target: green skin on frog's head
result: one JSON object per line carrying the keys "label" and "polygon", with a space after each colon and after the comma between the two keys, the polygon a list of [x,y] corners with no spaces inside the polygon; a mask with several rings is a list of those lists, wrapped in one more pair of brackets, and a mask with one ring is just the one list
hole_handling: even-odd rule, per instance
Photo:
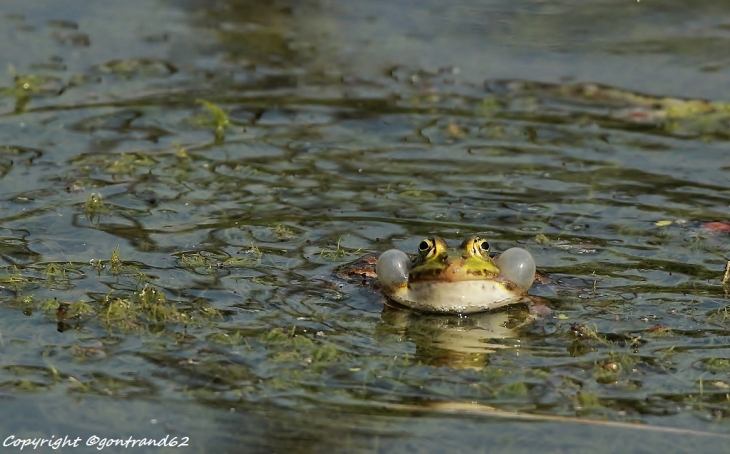
{"label": "green skin on frog's head", "polygon": [[523,249],[513,247],[494,259],[489,256],[489,242],[477,236],[471,236],[463,241],[457,250],[451,251],[443,239],[436,237],[425,238],[419,245],[417,256],[411,260],[404,252],[394,249],[384,252],[377,261],[376,272],[385,295],[396,302],[415,309],[430,312],[464,314],[485,311],[518,302],[532,284],[535,272],[535,265],[531,254]]}

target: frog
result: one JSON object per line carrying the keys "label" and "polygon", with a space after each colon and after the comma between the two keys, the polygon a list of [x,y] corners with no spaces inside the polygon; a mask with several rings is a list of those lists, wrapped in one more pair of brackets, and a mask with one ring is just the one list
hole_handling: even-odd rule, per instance
{"label": "frog", "polygon": [[524,297],[535,279],[536,271],[534,258],[527,250],[517,247],[510,248],[495,257],[490,256],[491,246],[487,240],[478,235],[472,235],[463,240],[459,247],[451,249],[443,238],[434,236],[423,239],[418,246],[417,255],[412,258],[399,249],[391,249],[384,252],[377,258],[375,273],[384,295],[390,300],[398,304],[421,312],[443,314],[458,314],[463,315],[489,311],[525,301]]}

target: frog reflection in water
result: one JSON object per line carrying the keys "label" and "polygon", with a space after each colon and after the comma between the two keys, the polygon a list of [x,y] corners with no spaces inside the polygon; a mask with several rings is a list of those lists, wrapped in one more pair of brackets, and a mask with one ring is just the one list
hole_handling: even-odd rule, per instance
{"label": "frog reflection in water", "polygon": [[530,253],[522,248],[512,248],[493,259],[489,253],[490,247],[487,241],[477,236],[471,236],[463,241],[456,251],[450,250],[444,239],[437,237],[426,238],[419,244],[417,256],[412,259],[400,250],[392,249],[381,254],[376,263],[376,273],[384,294],[394,301],[408,307],[427,312],[447,314],[465,314],[481,312],[520,302],[535,279],[535,263]]}

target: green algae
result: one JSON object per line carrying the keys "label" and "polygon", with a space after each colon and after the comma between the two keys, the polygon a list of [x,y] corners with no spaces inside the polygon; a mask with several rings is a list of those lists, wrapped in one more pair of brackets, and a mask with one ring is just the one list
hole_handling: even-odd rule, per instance
{"label": "green algae", "polygon": [[219,141],[225,140],[225,132],[231,125],[229,116],[222,107],[210,101],[199,99],[195,101],[202,105],[207,111],[209,115],[208,119],[200,120],[200,123],[204,125],[209,124],[213,126],[215,139]]}

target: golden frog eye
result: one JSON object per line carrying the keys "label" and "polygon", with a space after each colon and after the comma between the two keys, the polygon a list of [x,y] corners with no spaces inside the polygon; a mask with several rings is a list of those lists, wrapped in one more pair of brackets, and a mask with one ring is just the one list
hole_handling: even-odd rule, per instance
{"label": "golden frog eye", "polygon": [[478,245],[479,248],[483,254],[488,254],[490,250],[490,244],[485,240],[481,240],[480,238]]}
{"label": "golden frog eye", "polygon": [[418,247],[418,251],[421,257],[426,258],[430,258],[433,254],[435,250],[435,242],[434,238],[426,238],[420,243]]}
{"label": "golden frog eye", "polygon": [[484,258],[489,258],[490,245],[489,242],[477,236],[471,238],[469,243],[471,255]]}

